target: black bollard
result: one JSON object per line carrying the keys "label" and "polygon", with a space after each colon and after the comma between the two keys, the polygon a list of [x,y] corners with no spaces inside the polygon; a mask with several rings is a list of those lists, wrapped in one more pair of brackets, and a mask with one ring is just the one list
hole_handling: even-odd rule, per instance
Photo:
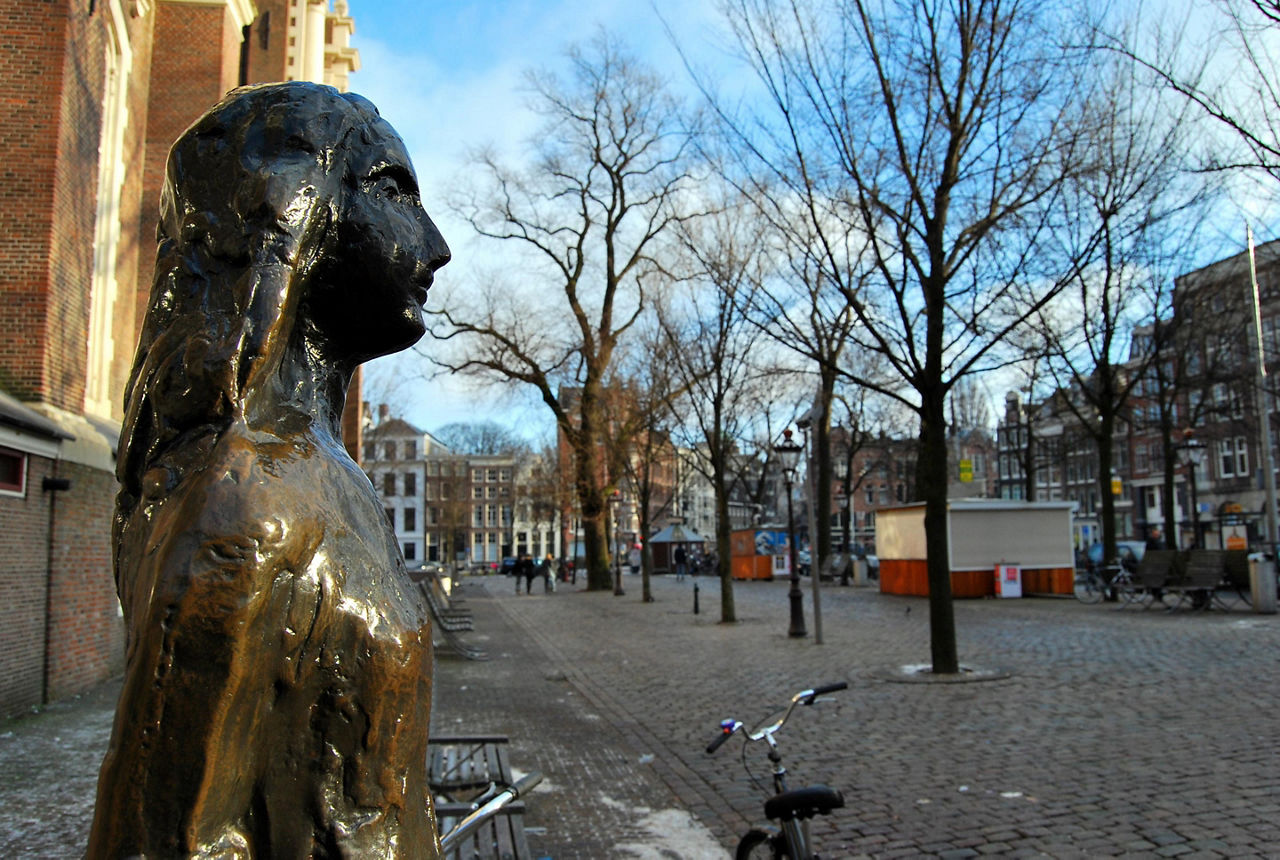
{"label": "black bollard", "polygon": [[699,613],[699,588],[695,581],[693,592],[694,594],[694,606],[693,611],[695,615]]}

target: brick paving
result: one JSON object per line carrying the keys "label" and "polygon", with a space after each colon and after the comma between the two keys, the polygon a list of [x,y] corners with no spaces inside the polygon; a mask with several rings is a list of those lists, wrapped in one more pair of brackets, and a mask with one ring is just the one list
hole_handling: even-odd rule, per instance
{"label": "brick paving", "polygon": [[[554,858],[702,858],[728,855],[738,834],[760,820],[760,798],[745,778],[734,740],[713,757],[702,753],[720,718],[734,716],[749,722],[796,689],[843,678],[851,685],[832,702],[798,712],[782,735],[784,757],[796,781],[826,782],[843,790],[848,805],[813,827],[824,857],[1173,857],[1280,856],[1280,617],[1231,612],[1144,611],[1050,599],[963,601],[955,605],[962,663],[1010,670],[1007,679],[965,684],[895,683],[885,671],[928,660],[927,606],[923,600],[882,596],[869,589],[823,589],[824,645],[787,638],[786,582],[736,584],[738,624],[720,625],[717,582],[700,578],[702,615],[692,614],[692,582],[654,581],[655,604],[641,604],[638,578],[626,577],[626,597],[572,591],[515,596],[506,577],[472,579],[462,588],[477,618],[471,640],[489,649],[493,659],[482,663],[442,657],[437,665],[433,731],[496,731],[510,735],[516,770],[541,769],[547,780],[529,799],[526,819],[535,856]],[[77,857],[81,851],[113,692],[108,690],[0,727],[0,857]],[[806,618],[813,623],[806,585]]]}
{"label": "brick paving", "polygon": [[[885,681],[886,671],[928,660],[927,606],[923,600],[882,596],[870,590],[832,587],[823,590],[824,644],[787,638],[786,582],[737,584],[738,624],[720,625],[717,583],[700,579],[702,615],[692,615],[692,582],[655,581],[656,604],[640,604],[638,580],[628,579],[629,595],[570,593],[516,597],[500,586],[473,605],[492,604],[545,658],[531,675],[562,691],[565,681],[584,707],[567,726],[542,726],[543,734],[592,734],[583,756],[596,756],[605,722],[617,735],[615,747],[632,766],[617,776],[644,788],[646,805],[666,807],[649,786],[654,776],[727,848],[760,814],[760,799],[746,781],[733,741],[712,758],[702,752],[720,718],[731,715],[749,722],[795,689],[844,678],[851,686],[834,703],[799,712],[784,732],[783,752],[794,778],[839,786],[848,805],[813,828],[824,856],[1065,857],[1280,856],[1280,711],[1280,618],[1247,612],[1170,613],[1054,599],[962,601],[955,604],[962,663],[1010,670],[1008,679],[966,684],[910,684]],[[571,821],[552,822],[534,844],[548,856],[609,856],[606,815],[603,832],[579,833]],[[537,764],[565,786],[577,761],[558,745]],[[602,785],[588,781],[574,790],[586,802]],[[491,669],[470,663],[455,670],[472,677]],[[437,707],[443,714],[454,706],[441,690]],[[556,805],[568,802],[566,793],[550,793]],[[813,624],[806,586],[806,618]]]}

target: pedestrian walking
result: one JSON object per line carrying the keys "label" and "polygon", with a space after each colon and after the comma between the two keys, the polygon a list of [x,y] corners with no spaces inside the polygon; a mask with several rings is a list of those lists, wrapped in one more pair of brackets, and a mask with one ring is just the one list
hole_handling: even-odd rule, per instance
{"label": "pedestrian walking", "polygon": [[687,571],[687,555],[683,546],[677,546],[674,552],[674,558],[677,580],[682,582]]}
{"label": "pedestrian walking", "polygon": [[524,554],[521,558],[521,563],[523,567],[522,571],[526,581],[526,594],[531,596],[532,590],[532,584],[534,579],[540,574],[532,558],[528,554]]}
{"label": "pedestrian walking", "polygon": [[542,561],[540,565],[540,572],[544,580],[544,593],[549,593],[554,592],[555,588],[554,580],[552,574],[552,557],[549,552]]}

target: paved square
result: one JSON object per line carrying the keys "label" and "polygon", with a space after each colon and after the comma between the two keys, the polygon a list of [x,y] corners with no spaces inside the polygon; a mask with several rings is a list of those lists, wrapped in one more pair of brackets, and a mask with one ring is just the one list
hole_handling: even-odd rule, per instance
{"label": "paved square", "polygon": [[[441,657],[437,662],[433,731],[501,732],[511,736],[514,768],[543,770],[546,782],[528,800],[529,843],[538,858],[716,858],[728,856],[740,832],[761,821],[761,796],[747,780],[733,739],[713,757],[703,752],[719,720],[730,715],[750,723],[798,689],[842,679],[851,685],[831,702],[797,712],[780,739],[794,783],[825,782],[844,791],[847,806],[813,827],[822,857],[1110,856],[1155,857],[1280,856],[1280,618],[1246,610],[1166,613],[1050,599],[960,601],[955,604],[962,662],[1010,670],[1008,679],[966,684],[906,684],[883,680],[884,670],[928,660],[927,605],[923,599],[881,596],[873,590],[826,586],[822,594],[825,644],[787,638],[787,582],[735,584],[739,623],[720,625],[717,581],[699,578],[701,615],[692,614],[694,581],[654,580],[655,604],[640,603],[640,578],[627,576],[625,597],[567,590],[516,596],[506,576],[469,579],[460,592],[475,613],[475,632],[465,636],[491,652],[487,663]],[[107,685],[88,696],[0,726],[0,858],[77,858],[83,849],[117,686]],[[750,761],[762,780],[768,775],[762,751],[752,747]],[[807,582],[804,612],[812,635],[813,615]]]}

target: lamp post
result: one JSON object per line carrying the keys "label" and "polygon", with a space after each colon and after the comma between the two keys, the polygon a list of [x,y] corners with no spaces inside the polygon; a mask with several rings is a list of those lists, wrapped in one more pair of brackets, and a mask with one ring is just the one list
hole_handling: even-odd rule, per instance
{"label": "lamp post", "polygon": [[1177,457],[1180,463],[1187,467],[1192,511],[1193,537],[1192,549],[1199,549],[1201,542],[1196,480],[1196,468],[1202,464],[1205,454],[1205,443],[1194,437],[1192,430],[1188,428],[1184,433],[1184,443],[1177,447]]}
{"label": "lamp post", "polygon": [[790,566],[790,588],[788,594],[790,605],[790,622],[788,636],[796,638],[807,636],[804,622],[802,602],[803,595],[800,588],[792,497],[792,485],[803,448],[792,439],[792,431],[788,429],[783,431],[783,440],[774,446],[774,452],[778,457],[783,473],[786,488],[789,560]]}

